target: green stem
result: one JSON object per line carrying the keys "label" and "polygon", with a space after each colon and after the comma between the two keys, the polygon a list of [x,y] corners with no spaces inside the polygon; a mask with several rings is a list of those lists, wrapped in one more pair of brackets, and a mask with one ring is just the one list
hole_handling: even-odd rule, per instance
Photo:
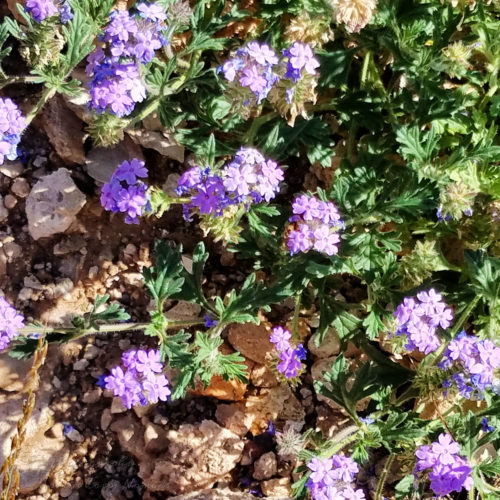
{"label": "green stem", "polygon": [[301,293],[298,293],[296,297],[292,327],[292,338],[295,340],[299,340],[298,331],[298,323],[300,314],[301,298]]}
{"label": "green stem", "polygon": [[243,143],[251,145],[253,143],[254,139],[261,126],[278,116],[278,112],[271,112],[264,115],[259,116],[253,120],[250,127],[245,135]]}
{"label": "green stem", "polygon": [[166,86],[160,94],[156,96],[134,117],[127,122],[127,127],[132,126],[140,122],[156,110],[162,98],[176,93],[182,86],[192,75],[196,63],[201,55],[202,51],[198,49],[198,51],[193,52],[187,71],[174,80],[171,86]]}
{"label": "green stem", "polygon": [[331,443],[329,447],[319,455],[323,458],[328,458],[337,453],[347,446],[355,442],[358,438],[359,427],[352,425],[341,431],[337,439]]}
{"label": "green stem", "polygon": [[371,56],[371,52],[367,51],[363,60],[363,62],[360,79],[360,85],[361,89],[364,89],[366,85],[366,81],[367,79]]}
{"label": "green stem", "polygon": [[26,127],[28,126],[37,114],[50,99],[56,94],[57,89],[55,86],[50,88],[46,88],[40,99],[32,110],[28,114],[26,117]]}
{"label": "green stem", "polygon": [[389,472],[395,457],[395,453],[391,453],[387,459],[378,482],[375,496],[375,500],[382,500],[382,496],[383,490],[387,476]]}
{"label": "green stem", "polygon": [[[100,325],[99,328],[89,328],[84,330],[83,332],[74,327],[47,327],[27,326],[18,330],[20,336],[26,336],[34,333],[47,334],[51,333],[74,334],[77,338],[89,335],[101,333],[115,333],[127,331],[138,331],[146,329],[151,323],[119,323],[117,324],[112,324]],[[197,318],[186,320],[169,321],[167,318],[167,329],[173,329],[203,324],[204,320]]]}
{"label": "green stem", "polygon": [[40,77],[36,76],[13,76],[15,77],[11,77],[4,81],[0,83],[0,89],[1,89],[7,86],[18,83],[29,83],[33,84],[36,83],[40,83]]}

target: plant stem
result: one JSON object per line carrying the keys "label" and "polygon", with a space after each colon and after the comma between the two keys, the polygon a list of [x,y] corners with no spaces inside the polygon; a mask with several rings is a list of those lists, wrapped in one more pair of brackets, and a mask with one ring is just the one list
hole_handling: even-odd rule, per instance
{"label": "plant stem", "polygon": [[385,463],[378,482],[376,491],[375,496],[375,500],[382,500],[382,496],[383,490],[388,473],[392,465],[395,455],[394,453],[391,453],[387,459]]}
{"label": "plant stem", "polygon": [[301,293],[298,293],[296,297],[292,327],[292,338],[295,340],[299,340],[298,331],[298,323],[300,314],[301,298]]}
{"label": "plant stem", "polygon": [[341,431],[337,439],[331,443],[330,447],[323,453],[320,456],[323,458],[328,458],[337,453],[347,446],[353,443],[358,439],[358,434],[357,436],[359,430],[358,426],[352,425]]}
{"label": "plant stem", "polygon": [[29,83],[33,84],[36,83],[40,83],[40,77],[36,76],[13,76],[0,83],[0,89],[1,89],[7,86],[18,83]]}
{"label": "plant stem", "polygon": [[[73,338],[77,338],[89,335],[101,333],[115,333],[127,331],[136,331],[145,330],[151,323],[119,323],[117,324],[112,324],[100,325],[99,328],[89,328],[84,330],[83,332],[74,327],[45,327],[29,326],[19,329],[19,336],[25,336],[36,333],[43,334],[55,333],[70,334],[77,335]],[[167,329],[172,329],[192,326],[204,323],[204,320],[199,318],[191,318],[193,319],[170,321],[167,318]]]}
{"label": "plant stem", "polygon": [[261,126],[278,116],[278,112],[271,112],[264,115],[259,116],[253,120],[250,127],[245,135],[243,143],[247,144],[252,145],[255,137]]}
{"label": "plant stem", "polygon": [[56,94],[57,89],[55,86],[50,88],[46,88],[40,99],[32,110],[28,114],[26,117],[26,127],[28,126],[37,114],[50,99]]}

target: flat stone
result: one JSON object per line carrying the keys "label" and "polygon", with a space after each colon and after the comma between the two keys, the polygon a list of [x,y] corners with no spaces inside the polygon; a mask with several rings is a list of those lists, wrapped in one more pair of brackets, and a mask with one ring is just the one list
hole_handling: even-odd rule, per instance
{"label": "flat stone", "polygon": [[100,183],[105,183],[109,181],[113,173],[121,162],[135,158],[140,160],[144,160],[141,148],[137,145],[125,134],[125,139],[112,148],[99,147],[95,147],[88,152],[85,162],[85,169],[90,176]]}
{"label": "flat stone", "polygon": [[227,338],[229,343],[244,356],[255,362],[263,365],[268,364],[274,348],[273,344],[269,341],[270,331],[269,326],[263,323],[259,325],[252,323],[247,323],[243,324],[230,324]]}
{"label": "flat stone", "polygon": [[61,168],[50,175],[44,176],[34,185],[26,201],[26,213],[28,221],[28,229],[32,237],[36,240],[66,231],[76,219],[76,216],[86,202],[86,197],[77,187],[72,179],[68,170]]}
{"label": "flat stone", "polygon": [[340,339],[337,333],[333,328],[329,328],[326,332],[323,341],[320,345],[317,345],[318,336],[316,333],[312,335],[308,343],[308,348],[309,352],[317,358],[321,359],[331,357],[339,354],[341,345],[340,344]]}
{"label": "flat stone", "polygon": [[254,468],[253,477],[258,480],[269,479],[277,473],[277,459],[275,454],[271,451],[263,454],[259,459],[254,462]]}
{"label": "flat stone", "polygon": [[61,95],[57,94],[45,105],[41,116],[43,127],[50,141],[58,155],[66,162],[70,163],[83,164],[85,160],[84,143],[87,134],[84,129],[85,123],[76,116],[67,106],[64,99]]}
{"label": "flat stone", "polygon": [[162,155],[182,163],[184,162],[184,155],[185,151],[184,147],[179,144],[172,135],[164,132],[154,131],[142,129],[130,129],[126,131],[134,141],[145,148],[154,149]]}
{"label": "flat stone", "polygon": [[15,178],[22,174],[25,169],[25,167],[20,160],[16,160],[12,161],[6,159],[0,167],[0,173],[10,178]]}

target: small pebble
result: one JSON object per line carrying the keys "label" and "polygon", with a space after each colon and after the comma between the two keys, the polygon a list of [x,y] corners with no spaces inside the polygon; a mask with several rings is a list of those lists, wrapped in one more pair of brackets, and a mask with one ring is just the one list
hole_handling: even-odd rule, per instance
{"label": "small pebble", "polygon": [[30,187],[26,179],[21,177],[14,179],[12,186],[11,187],[11,191],[17,196],[21,198],[26,198],[30,192]]}

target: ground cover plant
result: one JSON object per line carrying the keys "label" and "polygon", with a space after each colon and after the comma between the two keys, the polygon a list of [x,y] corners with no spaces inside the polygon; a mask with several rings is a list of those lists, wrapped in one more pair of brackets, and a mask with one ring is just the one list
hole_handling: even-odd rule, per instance
{"label": "ground cover plant", "polygon": [[[24,412],[3,467],[3,499],[15,498],[20,480],[16,465],[35,400],[37,374],[49,346],[106,333],[133,332],[134,338],[150,337],[148,347],[124,349],[117,364],[97,381],[127,409],[173,402],[187,397],[193,389],[210,387],[215,378],[249,384],[247,355],[229,347],[228,332],[235,324],[263,324],[267,330],[267,367],[279,383],[297,392],[309,382],[317,397],[349,418],[339,431],[327,437],[308,421],[296,428],[271,422],[267,431],[279,456],[288,457],[294,471],[289,496],[318,499],[499,498],[500,388],[500,165],[498,76],[500,69],[500,5],[498,1],[426,0],[291,0],[247,2],[198,1],[28,0],[18,3],[0,26],[0,165],[24,157],[30,166],[28,147],[33,121],[53,99],[79,100],[90,145],[109,149],[144,129],[152,118],[192,155],[175,170],[174,185],[158,181],[159,166],[147,156],[116,159],[108,176],[93,192],[111,225],[155,226],[171,213],[197,237],[187,265],[182,242],[166,237],[154,242],[154,264],[142,266],[144,290],[151,300],[147,321],[132,321],[126,306],[107,294],[97,294],[90,309],[75,314],[70,325],[48,324],[35,318],[28,304],[18,308],[16,293],[0,298],[0,348],[16,358],[33,358]],[[207,287],[207,268],[216,253],[234,257],[245,277],[221,295]],[[172,319],[165,307],[174,301],[195,304],[201,312],[192,318]],[[28,105],[15,100],[27,93]],[[327,351],[336,342],[339,351]],[[263,490],[249,488],[258,497]]]}

